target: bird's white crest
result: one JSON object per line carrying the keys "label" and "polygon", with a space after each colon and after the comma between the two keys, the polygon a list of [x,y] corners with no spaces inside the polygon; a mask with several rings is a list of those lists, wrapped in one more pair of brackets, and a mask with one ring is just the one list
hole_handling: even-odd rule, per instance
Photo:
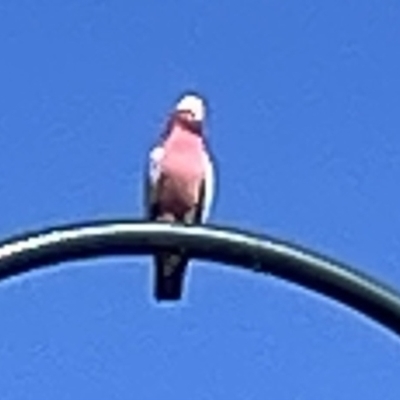
{"label": "bird's white crest", "polygon": [[204,101],[200,96],[192,95],[186,95],[180,99],[176,106],[176,110],[181,111],[189,111],[193,114],[196,121],[203,121],[205,117],[205,113],[206,113]]}

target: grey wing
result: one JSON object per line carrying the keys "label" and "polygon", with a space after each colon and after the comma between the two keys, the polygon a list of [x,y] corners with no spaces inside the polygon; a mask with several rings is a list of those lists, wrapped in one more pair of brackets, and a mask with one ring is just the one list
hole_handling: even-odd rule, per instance
{"label": "grey wing", "polygon": [[213,164],[209,155],[206,152],[204,157],[205,165],[205,177],[203,182],[202,195],[202,200],[200,206],[200,220],[199,222],[203,223],[207,221],[211,210],[214,198],[215,192],[215,172]]}
{"label": "grey wing", "polygon": [[156,191],[158,180],[160,176],[160,163],[164,155],[164,150],[161,146],[156,146],[150,153],[148,160],[147,167],[145,172],[144,183],[144,206],[147,218],[152,219],[156,218],[154,211],[154,207],[156,203]]}

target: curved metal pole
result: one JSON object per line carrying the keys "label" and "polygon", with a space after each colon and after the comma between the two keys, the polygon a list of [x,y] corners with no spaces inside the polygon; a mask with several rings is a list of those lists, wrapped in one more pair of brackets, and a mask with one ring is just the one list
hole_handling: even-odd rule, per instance
{"label": "curved metal pole", "polygon": [[158,250],[179,246],[186,248],[191,257],[209,260],[227,264],[232,264],[251,270],[277,276],[328,296],[370,317],[400,335],[400,297],[398,293],[371,278],[349,267],[314,253],[269,237],[258,236],[243,232],[207,226],[183,226],[135,221],[101,221],[89,223],[57,227],[16,237],[0,243],[0,280],[23,272],[61,262],[108,255],[139,255],[150,254]]}

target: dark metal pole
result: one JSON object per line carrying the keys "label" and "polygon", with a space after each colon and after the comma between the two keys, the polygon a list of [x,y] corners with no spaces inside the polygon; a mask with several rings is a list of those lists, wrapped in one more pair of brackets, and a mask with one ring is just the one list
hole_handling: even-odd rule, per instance
{"label": "dark metal pole", "polygon": [[66,261],[111,255],[136,255],[151,254],[155,251],[178,246],[186,248],[191,257],[235,265],[251,270],[277,276],[328,296],[370,317],[400,335],[400,297],[398,293],[372,278],[338,262],[300,248],[266,236],[258,236],[236,230],[219,228],[208,226],[181,226],[162,223],[151,223],[136,221],[100,221],[89,223],[57,227],[12,238],[0,243],[0,280],[8,277],[37,268]]}

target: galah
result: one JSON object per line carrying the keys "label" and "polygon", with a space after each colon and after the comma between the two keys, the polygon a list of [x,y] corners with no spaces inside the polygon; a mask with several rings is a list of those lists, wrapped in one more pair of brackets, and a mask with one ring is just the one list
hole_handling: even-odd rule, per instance
{"label": "galah", "polygon": [[[145,194],[145,205],[148,219],[152,221],[166,221],[171,223],[194,224],[203,223],[207,220],[212,203],[214,192],[214,169],[204,134],[204,125],[206,114],[205,102],[200,96],[193,94],[186,94],[177,103],[167,122],[166,127],[157,146],[149,154]],[[186,269],[189,260],[183,249],[161,252],[155,255],[155,282],[154,293],[157,301],[170,300],[176,300],[181,299]]]}

